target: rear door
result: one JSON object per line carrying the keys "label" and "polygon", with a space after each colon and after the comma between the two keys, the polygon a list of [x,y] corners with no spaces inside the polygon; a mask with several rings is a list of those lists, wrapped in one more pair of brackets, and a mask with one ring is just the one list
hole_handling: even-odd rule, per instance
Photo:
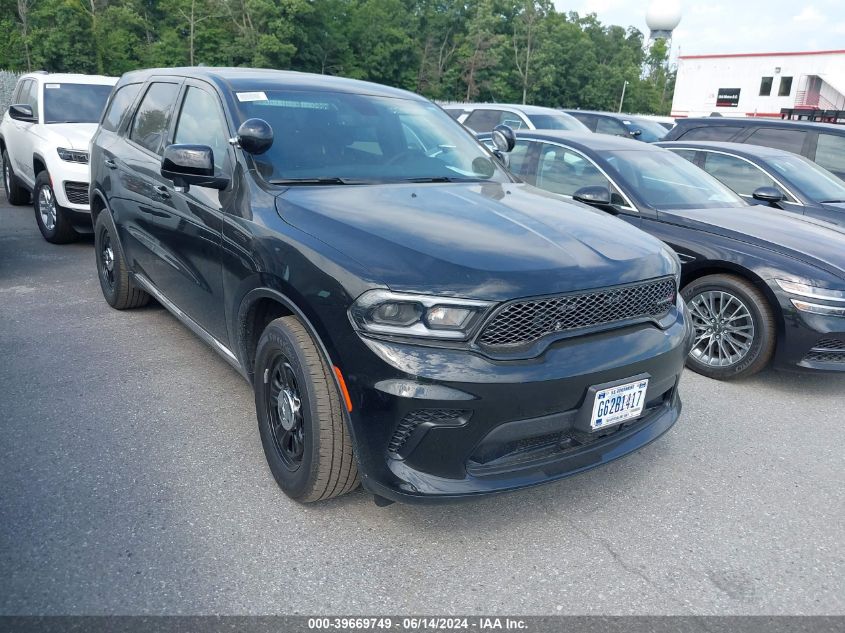
{"label": "rear door", "polygon": [[141,274],[158,287],[161,280],[167,278],[170,267],[176,264],[174,254],[167,251],[157,236],[160,230],[159,220],[172,218],[170,211],[173,205],[166,181],[160,174],[160,162],[183,79],[167,77],[151,79],[144,87],[139,103],[125,129],[119,151],[114,152],[114,170],[117,174],[115,191],[110,200],[127,262],[133,272]]}

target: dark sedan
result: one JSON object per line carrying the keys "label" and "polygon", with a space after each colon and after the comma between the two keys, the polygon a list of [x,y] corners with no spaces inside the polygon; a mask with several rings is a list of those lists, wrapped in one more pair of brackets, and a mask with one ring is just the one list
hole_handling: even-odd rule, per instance
{"label": "dark sedan", "polygon": [[[720,380],[750,375],[772,362],[780,368],[845,371],[845,231],[832,224],[750,204],[715,179],[682,158],[662,148],[622,138],[557,132],[520,132],[510,158],[511,170],[530,183],[611,213],[660,238],[674,249],[683,263],[681,289],[693,316],[696,338],[687,366],[700,373]],[[491,144],[490,136],[479,137]]]}
{"label": "dark sedan", "polygon": [[806,158],[784,150],[744,144],[721,142],[692,142],[676,141],[657,144],[689,160],[719,180],[750,202],[766,204],[773,207],[845,226],[845,183],[830,172]]}

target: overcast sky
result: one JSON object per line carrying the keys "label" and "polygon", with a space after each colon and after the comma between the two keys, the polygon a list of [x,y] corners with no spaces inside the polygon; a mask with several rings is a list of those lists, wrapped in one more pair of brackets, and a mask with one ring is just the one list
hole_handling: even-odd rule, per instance
{"label": "overcast sky", "polygon": [[[790,0],[697,0],[681,0],[683,16],[673,38],[673,57],[679,50],[682,55],[717,53],[772,52],[845,49],[845,0],[807,0],[801,3]],[[576,11],[581,14],[594,12],[604,24],[633,25],[647,34],[645,13],[650,1],[614,0],[554,0],[558,11]]]}

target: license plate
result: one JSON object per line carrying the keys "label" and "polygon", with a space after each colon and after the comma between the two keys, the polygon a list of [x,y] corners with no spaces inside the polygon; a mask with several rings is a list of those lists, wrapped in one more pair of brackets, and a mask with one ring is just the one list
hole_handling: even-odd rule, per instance
{"label": "license plate", "polygon": [[593,431],[609,427],[639,416],[643,410],[648,384],[648,378],[601,390],[596,393],[592,414],[590,426]]}

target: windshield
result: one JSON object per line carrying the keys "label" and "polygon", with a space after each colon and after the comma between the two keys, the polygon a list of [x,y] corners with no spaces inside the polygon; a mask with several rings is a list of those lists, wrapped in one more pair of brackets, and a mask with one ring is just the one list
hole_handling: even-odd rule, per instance
{"label": "windshield", "polygon": [[112,89],[111,85],[69,83],[45,83],[44,88],[44,111],[45,123],[98,123]]}
{"label": "windshield", "polygon": [[541,114],[529,115],[529,119],[536,129],[541,130],[565,130],[577,132],[589,132],[590,130],[582,123],[574,117],[567,114],[562,113],[560,114]]}
{"label": "windshield", "polygon": [[767,158],[768,165],[777,173],[793,182],[811,199],[818,202],[845,202],[845,183],[833,174],[812,161],[796,155],[771,158]]}
{"label": "windshield", "polygon": [[645,150],[624,150],[608,151],[603,154],[606,162],[619,172],[634,192],[648,205],[658,210],[738,207],[748,206],[740,197],[717,180],[685,159],[666,150],[652,151]]}
{"label": "windshield", "polygon": [[668,132],[668,129],[658,123],[644,119],[630,119],[625,121],[629,131],[640,130],[641,134],[637,135],[637,139],[647,142],[655,142],[663,139]]}
{"label": "windshield", "polygon": [[268,152],[253,157],[262,176],[270,182],[303,181],[307,184],[333,184],[419,181],[486,181],[509,182],[510,178],[491,156],[464,128],[433,103],[417,100],[345,93],[309,91],[266,91],[237,94],[243,119],[260,118],[268,122],[274,131],[274,141]]}

